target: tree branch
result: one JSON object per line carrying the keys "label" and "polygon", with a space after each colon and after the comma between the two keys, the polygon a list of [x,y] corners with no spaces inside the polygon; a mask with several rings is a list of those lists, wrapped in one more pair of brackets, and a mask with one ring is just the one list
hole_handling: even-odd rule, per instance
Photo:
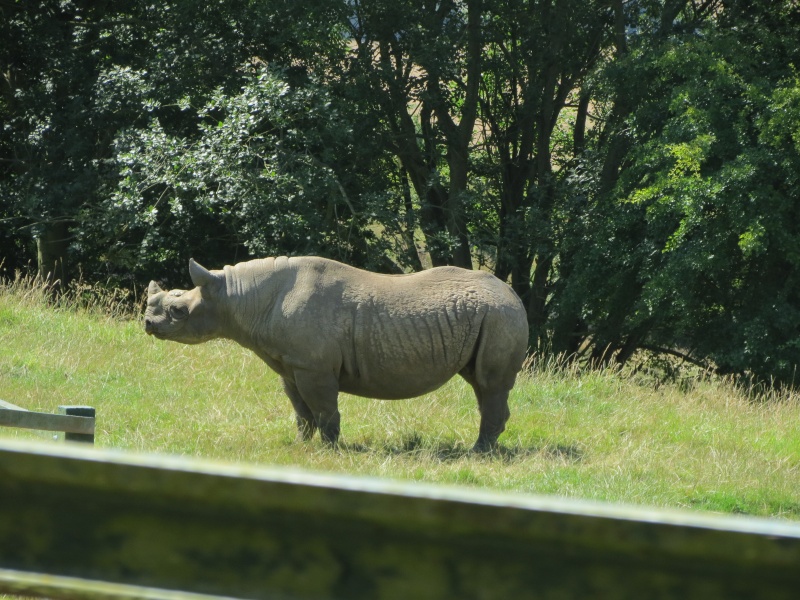
{"label": "tree branch", "polygon": [[687,354],[674,349],[663,347],[648,345],[642,345],[638,348],[659,354],[667,354],[681,359],[684,361],[704,369],[708,369],[709,365],[704,363],[697,359],[693,358]]}

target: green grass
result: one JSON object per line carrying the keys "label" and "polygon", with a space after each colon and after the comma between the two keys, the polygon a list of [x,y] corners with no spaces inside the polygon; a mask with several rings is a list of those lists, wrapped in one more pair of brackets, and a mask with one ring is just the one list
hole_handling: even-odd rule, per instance
{"label": "green grass", "polygon": [[[54,412],[60,404],[95,406],[98,416],[97,445],[134,451],[167,453],[347,473],[658,506],[679,507],[800,519],[800,401],[796,395],[775,393],[753,399],[727,381],[700,381],[689,387],[645,385],[619,373],[565,371],[545,366],[522,375],[510,399],[512,416],[497,455],[479,456],[468,452],[477,434],[478,412],[470,387],[458,378],[436,392],[417,399],[388,402],[345,396],[341,398],[342,442],[339,452],[325,448],[317,438],[311,443],[296,442],[293,413],[276,376],[252,354],[224,340],[190,347],[146,337],[139,322],[116,308],[115,300],[63,304],[54,308],[30,282],[0,286],[0,398],[31,410]],[[51,434],[0,428],[1,437],[50,438]]]}

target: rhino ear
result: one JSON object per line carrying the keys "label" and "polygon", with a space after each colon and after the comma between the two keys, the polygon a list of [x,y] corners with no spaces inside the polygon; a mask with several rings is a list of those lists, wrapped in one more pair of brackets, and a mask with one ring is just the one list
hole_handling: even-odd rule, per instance
{"label": "rhino ear", "polygon": [[152,296],[157,294],[163,291],[155,281],[151,281],[149,284],[148,289],[148,295]]}
{"label": "rhino ear", "polygon": [[189,270],[191,279],[194,285],[198,287],[206,287],[214,289],[224,283],[224,276],[214,274],[198,263],[192,258],[189,259]]}

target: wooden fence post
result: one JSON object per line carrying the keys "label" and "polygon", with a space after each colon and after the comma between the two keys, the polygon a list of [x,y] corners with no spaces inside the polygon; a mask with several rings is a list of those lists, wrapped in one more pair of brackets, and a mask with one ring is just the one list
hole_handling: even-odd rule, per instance
{"label": "wooden fence post", "polygon": [[30,411],[0,399],[0,426],[57,432],[56,439],[93,443],[95,428],[95,409],[87,406],[59,406],[59,414]]}
{"label": "wooden fence post", "polygon": [[[58,414],[73,416],[87,417],[96,418],[96,413],[95,408],[87,406],[66,406],[60,405],[58,408]],[[95,440],[94,433],[87,434],[81,433],[70,433],[68,432],[63,434],[65,441],[75,441],[93,444]]]}

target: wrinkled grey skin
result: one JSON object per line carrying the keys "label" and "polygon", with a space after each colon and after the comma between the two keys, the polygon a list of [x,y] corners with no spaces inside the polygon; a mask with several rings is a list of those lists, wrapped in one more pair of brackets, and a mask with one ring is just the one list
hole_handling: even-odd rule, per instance
{"label": "wrinkled grey skin", "polygon": [[300,437],[310,439],[318,427],[324,441],[336,445],[341,427],[337,401],[339,391],[372,398],[395,399],[415,397],[436,389],[458,373],[471,384],[477,397],[481,416],[480,431],[474,450],[485,451],[494,448],[509,416],[507,398],[526,354],[528,329],[524,306],[509,286],[488,273],[444,266],[408,275],[384,275],[367,272],[331,260],[313,257],[258,259],[211,272],[190,259],[189,270],[195,289],[162,291],[154,281],[149,284],[145,324],[146,332],[162,339],[191,344],[222,337],[231,339],[254,352],[281,376],[285,390],[295,409]]}

